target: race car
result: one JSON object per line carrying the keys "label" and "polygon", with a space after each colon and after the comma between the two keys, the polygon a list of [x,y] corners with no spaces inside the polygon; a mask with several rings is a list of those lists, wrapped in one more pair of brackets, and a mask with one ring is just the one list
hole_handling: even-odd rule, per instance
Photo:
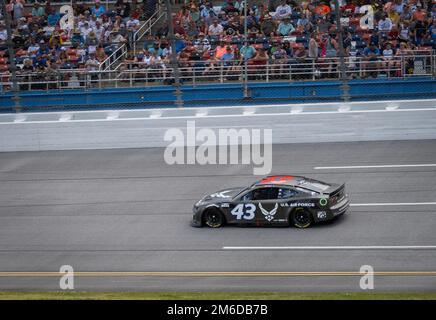
{"label": "race car", "polygon": [[281,226],[294,226],[300,228],[306,228],[314,223],[332,220],[345,213],[349,206],[349,197],[345,191],[345,184],[331,184],[300,176],[282,175],[275,175],[266,177],[247,187],[225,189],[206,196],[196,203],[193,208],[193,217],[191,225],[197,227],[207,226],[213,228],[218,228],[224,225]]}

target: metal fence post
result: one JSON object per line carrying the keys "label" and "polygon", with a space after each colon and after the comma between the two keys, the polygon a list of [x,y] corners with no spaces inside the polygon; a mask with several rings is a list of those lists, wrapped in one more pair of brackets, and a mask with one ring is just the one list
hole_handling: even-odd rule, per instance
{"label": "metal fence post", "polygon": [[335,0],[334,3],[335,9],[336,29],[338,33],[339,50],[340,70],[340,77],[342,84],[341,83],[342,98],[344,102],[348,102],[350,100],[349,87],[346,71],[345,58],[345,51],[343,45],[343,28],[341,24],[340,18],[339,1]]}
{"label": "metal fence post", "polygon": [[169,25],[168,31],[169,39],[171,47],[171,56],[170,58],[172,67],[173,67],[174,78],[175,94],[175,99],[176,97],[175,103],[177,107],[182,108],[183,106],[182,94],[180,86],[180,79],[179,68],[176,54],[176,50],[174,32],[174,27],[172,18],[171,13],[171,7],[170,0],[165,0],[167,16],[168,21]]}
{"label": "metal fence post", "polygon": [[12,89],[13,95],[12,99],[14,102],[15,111],[20,113],[21,109],[19,92],[19,88],[16,73],[17,68],[15,62],[15,54],[13,46],[12,38],[11,17],[9,13],[6,8],[6,0],[1,0],[1,7],[4,17],[6,27],[7,35],[7,47],[8,53],[9,67],[11,74],[10,80],[12,83]]}

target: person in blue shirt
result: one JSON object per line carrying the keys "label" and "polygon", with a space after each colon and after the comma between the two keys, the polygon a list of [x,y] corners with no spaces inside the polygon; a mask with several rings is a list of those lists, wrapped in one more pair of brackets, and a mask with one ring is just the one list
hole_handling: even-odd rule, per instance
{"label": "person in blue shirt", "polygon": [[378,72],[376,70],[380,69],[380,50],[376,45],[376,44],[372,42],[363,50],[364,60],[365,61],[364,66],[365,72],[365,76],[372,75],[373,77],[377,77]]}
{"label": "person in blue shirt", "polygon": [[284,36],[288,35],[296,29],[294,27],[288,18],[284,19],[280,23],[277,29],[278,34],[282,36]]}
{"label": "person in blue shirt", "polygon": [[180,53],[186,46],[186,45],[184,41],[179,34],[176,34],[175,37],[176,37],[175,44],[176,54]]}
{"label": "person in blue shirt", "polygon": [[230,46],[227,46],[226,48],[226,52],[222,55],[221,60],[222,61],[224,66],[231,66],[234,59],[234,55]]}
{"label": "person in blue shirt", "polygon": [[373,60],[377,57],[380,56],[380,50],[373,41],[364,49],[363,54],[364,56]]}
{"label": "person in blue shirt", "polygon": [[241,47],[240,50],[241,57],[245,60],[248,60],[252,58],[256,54],[256,50],[253,46],[248,44],[249,43],[245,43],[244,46]]}
{"label": "person in blue shirt", "polygon": [[72,34],[71,41],[72,45],[77,45],[79,46],[85,43],[85,39],[84,38],[81,34],[79,30],[75,29],[73,31],[73,36]]}
{"label": "person in blue shirt", "polygon": [[92,14],[96,16],[97,18],[101,16],[103,14],[105,14],[105,8],[100,4],[100,0],[96,0],[95,2],[95,6],[91,9]]}
{"label": "person in blue shirt", "polygon": [[164,50],[160,48],[160,44],[159,42],[155,42],[154,41],[153,46],[149,47],[148,50],[151,53],[149,54],[154,54],[152,53],[156,52],[157,56],[162,56],[163,51]]}
{"label": "person in blue shirt", "polygon": [[47,18],[47,22],[49,26],[54,27],[52,26],[56,26],[59,21],[61,17],[59,13],[54,9],[56,8],[52,8],[50,11],[50,13]]}

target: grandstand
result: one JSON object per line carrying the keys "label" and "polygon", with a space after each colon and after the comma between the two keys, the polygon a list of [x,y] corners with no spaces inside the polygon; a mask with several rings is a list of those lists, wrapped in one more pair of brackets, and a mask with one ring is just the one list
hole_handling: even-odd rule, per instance
{"label": "grandstand", "polygon": [[[4,15],[0,25],[0,66],[2,91],[12,89],[11,70],[15,65],[18,90],[40,90],[91,87],[120,87],[174,84],[174,78],[177,73],[181,83],[240,82],[244,80],[257,82],[337,79],[341,78],[340,53],[344,56],[344,73],[348,79],[377,78],[396,78],[416,76],[435,76],[436,1],[408,0],[379,1],[369,0],[340,0],[341,44],[335,13],[335,1],[302,1],[298,0],[266,1],[248,1],[246,9],[243,1],[173,1],[168,15],[163,1],[150,0],[84,1],[46,1],[42,3],[32,0],[10,0],[6,7],[11,17],[12,45],[15,57],[11,64]],[[71,3],[74,10],[73,28],[61,29],[59,7]],[[176,53],[177,65],[171,64],[172,40]],[[173,40],[169,35],[169,27],[172,23],[175,36]],[[371,6],[374,19],[365,19]]]}

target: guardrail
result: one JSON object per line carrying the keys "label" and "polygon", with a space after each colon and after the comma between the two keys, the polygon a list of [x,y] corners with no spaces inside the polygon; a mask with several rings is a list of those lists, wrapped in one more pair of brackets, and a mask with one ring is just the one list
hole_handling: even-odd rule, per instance
{"label": "guardrail", "polygon": [[[226,61],[212,60],[198,65],[191,61],[181,61],[179,69],[180,80],[182,84],[227,83],[241,82],[245,71],[249,82],[258,82],[289,81],[340,80],[339,58],[329,58],[313,59],[305,58],[303,59],[293,59],[276,63],[269,61],[248,63],[246,70],[242,61]],[[110,70],[90,71],[83,69],[63,69],[48,73],[37,72],[22,74],[17,74],[19,88],[24,91],[33,90],[73,89],[82,88],[138,87],[165,84],[169,85],[174,83],[174,69],[163,63],[150,65],[140,62],[123,62],[117,70]],[[399,56],[375,61],[356,57],[346,57],[346,74],[348,79],[375,78],[408,78],[420,76],[436,77],[436,55],[414,54],[416,55]],[[2,75],[0,84],[3,92],[10,90],[11,82]]]}

